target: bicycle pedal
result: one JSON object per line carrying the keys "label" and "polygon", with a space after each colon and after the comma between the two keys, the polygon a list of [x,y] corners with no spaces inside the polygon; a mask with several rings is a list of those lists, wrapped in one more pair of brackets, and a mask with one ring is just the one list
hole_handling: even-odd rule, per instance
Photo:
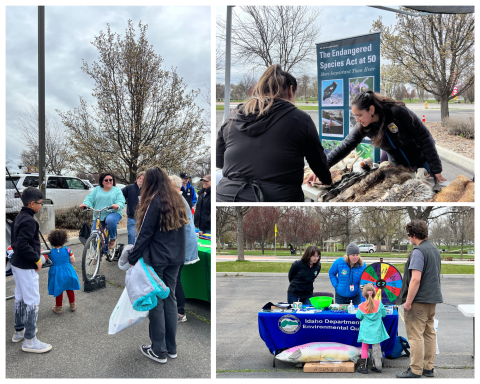
{"label": "bicycle pedal", "polygon": [[90,292],[98,290],[106,287],[106,283],[105,276],[103,275],[98,275],[93,279],[88,281],[84,281],[84,292]]}

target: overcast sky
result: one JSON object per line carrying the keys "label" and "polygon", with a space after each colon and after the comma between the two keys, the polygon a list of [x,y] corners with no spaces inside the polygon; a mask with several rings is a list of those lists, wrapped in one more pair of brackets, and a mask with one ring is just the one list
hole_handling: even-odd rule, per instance
{"label": "overcast sky", "polygon": [[[321,33],[319,42],[345,38],[369,33],[373,23],[381,15],[383,23],[387,25],[393,25],[396,21],[396,13],[365,6],[321,6],[322,14],[319,24],[321,27]],[[250,71],[248,67],[234,66],[231,71],[231,82],[235,84],[241,79],[243,74]],[[216,15],[221,17],[226,20],[227,6],[216,6]],[[312,64],[310,68],[305,71],[308,75],[313,75],[317,73],[316,64]],[[224,71],[216,73],[216,80],[223,83],[224,81]],[[241,12],[240,7],[234,7],[232,12]],[[262,74],[258,70],[258,77]],[[392,5],[391,8],[399,8]],[[313,51],[316,48],[312,47]]]}
{"label": "overcast sky", "polygon": [[[109,23],[112,31],[124,36],[128,20],[132,19],[136,32],[139,21],[143,24],[148,24],[147,37],[155,52],[164,59],[163,65],[167,68],[177,67],[177,73],[183,78],[189,89],[200,89],[206,93],[205,84],[210,86],[211,68],[211,8],[206,6],[200,7],[116,7],[112,6],[92,7],[76,7],[46,6],[45,10],[46,84],[46,115],[56,115],[55,109],[65,112],[79,106],[79,96],[83,97],[89,105],[96,104],[95,99],[91,95],[94,84],[93,80],[80,69],[83,58],[90,64],[98,60],[98,51],[91,43]],[[6,7],[6,138],[7,158],[18,156],[23,148],[15,128],[16,116],[31,102],[38,104],[37,31],[38,7],[33,6],[21,7]],[[209,107],[198,96],[197,104],[203,108]]]}

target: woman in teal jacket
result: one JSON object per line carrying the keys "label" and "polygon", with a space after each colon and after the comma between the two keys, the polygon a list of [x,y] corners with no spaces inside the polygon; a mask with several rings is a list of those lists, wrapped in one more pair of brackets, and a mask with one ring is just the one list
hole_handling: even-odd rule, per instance
{"label": "woman in teal jacket", "polygon": [[360,277],[364,270],[367,266],[360,257],[359,246],[352,242],[347,247],[347,255],[336,260],[332,265],[329,271],[329,275],[332,285],[335,289],[335,303],[340,304],[349,304],[351,300],[354,305],[359,305],[361,301]]}
{"label": "woman in teal jacket", "polygon": [[100,218],[103,228],[107,227],[109,234],[109,249],[115,248],[117,231],[117,225],[122,217],[122,211],[125,206],[125,198],[121,190],[115,186],[115,180],[112,173],[107,172],[100,175],[99,182],[99,186],[95,187],[93,191],[85,197],[83,204],[79,205],[81,209],[87,206],[96,209],[102,209],[106,207],[111,206],[114,211],[110,212],[106,211],[102,212]]}

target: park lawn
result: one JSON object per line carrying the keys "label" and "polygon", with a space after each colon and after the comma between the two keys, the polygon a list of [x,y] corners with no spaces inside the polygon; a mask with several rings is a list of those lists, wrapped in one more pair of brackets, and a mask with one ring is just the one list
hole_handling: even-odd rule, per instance
{"label": "park lawn", "polygon": [[[240,261],[233,261],[231,262],[222,262],[216,263],[216,272],[235,272],[239,273],[244,272],[255,272],[278,273],[288,273],[292,264],[288,263],[262,262]],[[474,274],[474,265],[464,265],[466,266],[459,265],[443,264],[441,267],[441,274]],[[327,274],[332,264],[333,263],[321,263],[321,273]],[[402,275],[404,271],[404,264],[393,264],[399,271]]]}
{"label": "park lawn", "polygon": [[[381,253],[362,253],[361,256],[365,258],[366,257],[400,258],[404,258],[408,257],[408,253],[404,252],[400,253],[388,253],[385,252]],[[261,251],[244,251],[244,256],[275,256],[275,252],[272,250],[265,250],[265,254],[263,255]],[[295,256],[300,258],[302,256],[299,252],[297,255],[291,255],[289,251],[277,251],[276,254],[277,257],[288,256]],[[223,250],[220,252],[217,251],[216,255],[232,255],[237,256],[237,250]],[[340,257],[345,255],[345,253],[339,252],[322,252],[322,256],[327,256]],[[460,254],[450,254],[447,252],[441,254],[442,256],[455,258],[456,259],[460,259]],[[463,259],[474,259],[474,255],[468,254],[464,251]]]}

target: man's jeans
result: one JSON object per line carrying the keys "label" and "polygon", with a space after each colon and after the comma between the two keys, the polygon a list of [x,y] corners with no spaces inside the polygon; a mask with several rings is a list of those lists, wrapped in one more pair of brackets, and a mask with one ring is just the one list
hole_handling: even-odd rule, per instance
{"label": "man's jeans", "polygon": [[135,242],[137,233],[135,228],[136,226],[136,220],[132,218],[127,218],[127,222],[128,240],[128,244],[134,244]]}
{"label": "man's jeans", "polygon": [[180,265],[172,266],[152,267],[159,277],[170,289],[170,295],[165,299],[158,298],[158,304],[149,313],[149,334],[153,352],[161,358],[166,358],[166,352],[173,354],[177,353],[176,346],[176,335],[178,319],[177,316],[177,304],[175,295],[175,291],[177,276]]}
{"label": "man's jeans", "polygon": [[17,332],[25,329],[24,339],[33,339],[35,336],[36,323],[38,315],[38,310],[40,301],[39,286],[39,280],[38,273],[32,269],[25,270],[12,266],[12,271],[15,281],[15,299],[14,308],[15,322],[14,327]]}

